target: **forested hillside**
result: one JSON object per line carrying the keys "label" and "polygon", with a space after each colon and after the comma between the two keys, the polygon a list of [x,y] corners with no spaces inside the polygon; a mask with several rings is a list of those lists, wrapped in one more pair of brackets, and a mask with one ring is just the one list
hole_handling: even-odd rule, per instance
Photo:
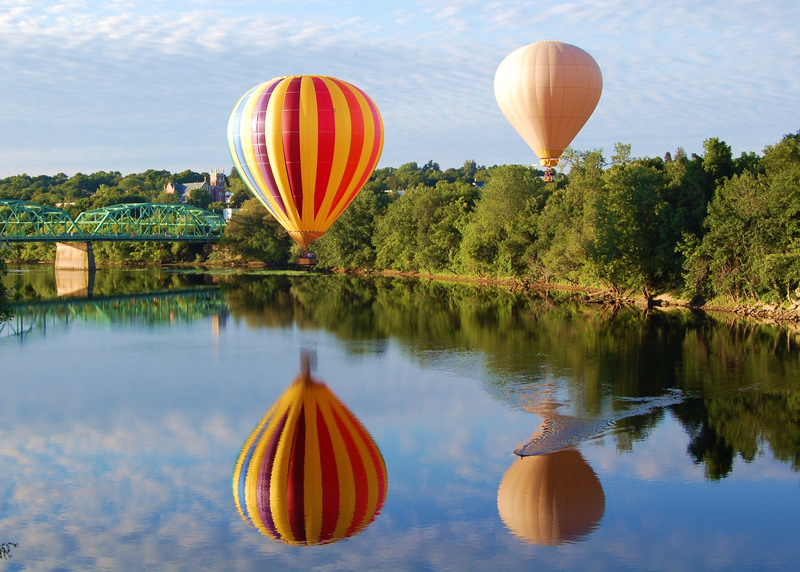
{"label": "forested hillside", "polygon": [[[564,283],[646,293],[674,292],[687,297],[757,299],[766,302],[795,301],[800,285],[800,131],[764,149],[761,155],[751,151],[734,159],[729,145],[715,137],[705,141],[703,155],[688,155],[681,149],[661,157],[633,158],[630,145],[617,144],[609,159],[599,150],[566,152],[562,158],[563,171],[554,183],[545,184],[536,168],[516,165],[484,167],[467,160],[461,168],[443,170],[434,161],[378,169],[356,199],[323,237],[312,243],[321,267],[410,272]],[[165,262],[219,260],[286,262],[297,252],[287,235],[249,193],[235,172],[228,178],[235,205],[243,207],[233,218],[217,250],[165,245],[108,245],[100,248],[99,259]],[[65,203],[70,214],[115,203],[175,200],[162,191],[167,182],[202,181],[203,174],[187,171],[177,175],[153,170],[123,177],[118,173],[49,177],[20,175],[0,180],[0,196],[48,204]],[[36,258],[43,247],[14,247],[17,259]],[[217,210],[222,208],[199,195],[197,205]]]}

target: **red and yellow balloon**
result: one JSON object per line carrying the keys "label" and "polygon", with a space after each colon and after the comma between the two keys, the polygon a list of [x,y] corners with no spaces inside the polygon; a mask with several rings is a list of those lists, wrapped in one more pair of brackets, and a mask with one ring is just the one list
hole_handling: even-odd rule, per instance
{"label": "red and yellow balloon", "polygon": [[313,545],[330,543],[357,534],[376,518],[385,501],[388,487],[386,467],[379,449],[366,429],[326,385],[313,379],[306,360],[301,374],[268,411],[246,441],[234,468],[233,481],[233,494],[240,515],[271,539],[294,545]]}
{"label": "red and yellow balloon", "polygon": [[375,103],[360,89],[344,81],[332,77],[308,75],[275,78],[252,88],[237,103],[229,119],[227,131],[229,150],[235,166],[250,190],[302,248],[306,249],[313,240],[323,235],[357,195],[376,167],[381,154],[384,138],[382,119]]}

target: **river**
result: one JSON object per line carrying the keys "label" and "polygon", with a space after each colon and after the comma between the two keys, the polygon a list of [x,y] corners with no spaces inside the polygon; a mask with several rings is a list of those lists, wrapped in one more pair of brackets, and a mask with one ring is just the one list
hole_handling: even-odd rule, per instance
{"label": "river", "polygon": [[800,554],[800,341],[797,331],[686,311],[663,312],[583,304],[564,292],[525,294],[487,286],[416,280],[259,271],[179,269],[101,269],[89,280],[82,273],[56,276],[51,266],[11,266],[4,282],[16,291],[15,317],[0,329],[0,570],[524,570],[667,571],[796,570]]}

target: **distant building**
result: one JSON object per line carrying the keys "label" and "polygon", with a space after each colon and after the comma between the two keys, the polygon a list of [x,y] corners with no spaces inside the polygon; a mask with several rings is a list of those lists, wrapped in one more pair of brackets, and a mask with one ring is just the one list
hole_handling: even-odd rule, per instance
{"label": "distant building", "polygon": [[227,209],[223,209],[222,216],[223,214],[223,219],[227,222],[229,222],[233,214],[237,212],[242,209],[234,208],[225,208]]}
{"label": "distant building", "polygon": [[193,191],[198,190],[203,190],[209,193],[212,202],[218,202],[227,203],[227,195],[226,190],[227,178],[224,172],[215,168],[210,173],[210,177],[201,182],[191,183],[168,183],[164,190],[168,194],[178,194],[180,202],[185,204]]}

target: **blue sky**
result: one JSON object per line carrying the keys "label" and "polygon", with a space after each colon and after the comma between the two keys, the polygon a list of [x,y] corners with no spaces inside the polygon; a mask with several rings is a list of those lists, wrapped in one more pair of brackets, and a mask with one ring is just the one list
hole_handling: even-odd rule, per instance
{"label": "blue sky", "polygon": [[0,0],[0,176],[109,171],[128,173],[154,169],[206,171],[217,166],[229,172],[232,164],[225,142],[226,121],[236,101],[250,87],[277,76],[297,73],[332,75],[361,87],[376,101],[384,119],[386,135],[381,167],[434,160],[444,167],[457,167],[470,158],[484,165],[539,162],[502,115],[494,99],[493,78],[498,64],[513,49],[540,40],[559,40],[577,45],[594,55],[604,74],[604,91],[597,110],[572,145],[581,150],[600,148],[610,157],[616,142],[631,143],[634,156],[659,156],[680,146],[701,154],[703,140],[717,136],[731,145],[735,154],[757,151],[800,129],[800,55],[800,4],[793,0],[725,0],[652,2],[623,0],[524,1],[502,0],[348,1],[344,0],[234,1]]}

